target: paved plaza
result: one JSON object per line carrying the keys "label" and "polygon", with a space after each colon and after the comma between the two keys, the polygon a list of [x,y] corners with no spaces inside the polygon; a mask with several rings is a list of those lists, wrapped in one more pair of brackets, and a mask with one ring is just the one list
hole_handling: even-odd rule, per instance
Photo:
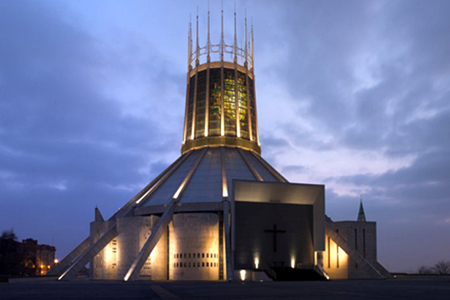
{"label": "paved plaza", "polygon": [[449,299],[450,291],[450,279],[444,278],[442,279],[395,279],[375,281],[371,280],[362,280],[319,282],[247,282],[243,283],[237,282],[230,283],[226,282],[135,282],[131,283],[104,281],[78,281],[62,282],[48,281],[44,282],[10,283],[0,284],[0,299],[4,300],[41,299],[51,300],[78,299],[103,299],[107,300],[122,299],[132,300],[137,299],[306,299],[340,299],[344,300],[363,299],[425,299],[430,300]]}

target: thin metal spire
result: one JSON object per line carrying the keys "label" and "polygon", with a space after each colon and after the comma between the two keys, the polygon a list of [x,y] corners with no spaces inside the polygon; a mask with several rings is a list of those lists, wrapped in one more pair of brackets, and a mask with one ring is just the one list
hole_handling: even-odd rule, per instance
{"label": "thin metal spire", "polygon": [[222,2],[221,19],[221,39],[220,43],[221,53],[221,61],[225,60],[224,59],[224,39],[223,22],[223,2]]}
{"label": "thin metal spire", "polygon": [[252,68],[251,68],[253,71],[254,72],[254,43],[253,26],[253,22],[251,19],[251,54]]}
{"label": "thin metal spire", "polygon": [[246,9],[245,11],[245,59],[244,66],[247,67],[248,55],[247,42],[248,44],[247,37],[247,18]]}
{"label": "thin metal spire", "polygon": [[198,6],[197,8],[196,25],[196,64],[198,67],[199,63],[199,31],[199,27]]}
{"label": "thin metal spire", "polygon": [[208,0],[208,27],[207,44],[207,60],[209,63],[210,59],[210,50],[211,46],[210,39],[210,10],[209,6],[210,4]]}
{"label": "thin metal spire", "polygon": [[236,4],[235,2],[234,19],[234,62],[237,63],[237,34],[236,30],[237,32],[236,25]]}
{"label": "thin metal spire", "polygon": [[192,67],[192,48],[192,24],[191,19],[189,23],[188,41],[188,69],[190,70]]}

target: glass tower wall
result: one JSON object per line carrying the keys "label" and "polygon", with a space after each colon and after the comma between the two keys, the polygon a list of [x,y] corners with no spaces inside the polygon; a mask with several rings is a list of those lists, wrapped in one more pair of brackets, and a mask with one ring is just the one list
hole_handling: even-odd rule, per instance
{"label": "glass tower wall", "polygon": [[244,70],[220,66],[209,68],[202,64],[200,72],[190,72],[186,127],[185,143],[198,140],[204,138],[225,137],[243,139],[257,144],[257,119],[253,75]]}

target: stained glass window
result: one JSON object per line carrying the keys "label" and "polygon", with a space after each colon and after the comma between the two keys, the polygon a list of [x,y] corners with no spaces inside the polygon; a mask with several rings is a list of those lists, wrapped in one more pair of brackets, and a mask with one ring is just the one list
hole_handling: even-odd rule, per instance
{"label": "stained glass window", "polygon": [[224,111],[225,131],[226,136],[236,136],[236,112],[235,89],[235,81],[234,70],[226,69],[224,71],[224,108],[223,106]]}
{"label": "stained glass window", "polygon": [[241,138],[247,139],[249,138],[248,127],[248,117],[247,110],[248,106],[247,99],[246,78],[245,74],[238,72],[238,95],[239,113],[240,135]]}
{"label": "stained glass window", "polygon": [[249,105],[251,120],[252,140],[255,141],[256,141],[256,109],[254,95],[255,95],[254,90],[254,84],[253,80],[249,78],[249,88],[248,86],[249,93],[248,97]]}
{"label": "stained glass window", "polygon": [[210,72],[209,97],[209,136],[219,136],[221,133],[221,69],[211,69]]}
{"label": "stained glass window", "polygon": [[206,70],[205,70],[198,73],[197,94],[196,115],[195,138],[199,138],[204,136],[205,124],[205,119],[206,85]]}

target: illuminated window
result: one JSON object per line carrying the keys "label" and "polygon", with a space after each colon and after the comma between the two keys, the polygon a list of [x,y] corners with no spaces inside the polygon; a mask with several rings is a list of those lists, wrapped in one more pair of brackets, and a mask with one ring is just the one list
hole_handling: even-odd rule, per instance
{"label": "illuminated window", "polygon": [[225,135],[230,136],[236,136],[236,108],[235,81],[234,70],[224,69],[224,91],[223,103],[225,127]]}
{"label": "illuminated window", "polygon": [[244,73],[238,72],[238,95],[239,115],[240,133],[240,137],[245,139],[249,139],[248,126],[248,103],[247,94],[246,77]]}
{"label": "illuminated window", "polygon": [[221,132],[221,69],[216,68],[214,69],[210,69],[209,97],[209,136],[220,136]]}
{"label": "illuminated window", "polygon": [[253,81],[250,77],[248,80],[249,84],[248,88],[249,92],[248,97],[248,106],[250,110],[251,124],[251,128],[253,140],[256,141],[256,111],[254,87],[253,85],[254,83]]}

